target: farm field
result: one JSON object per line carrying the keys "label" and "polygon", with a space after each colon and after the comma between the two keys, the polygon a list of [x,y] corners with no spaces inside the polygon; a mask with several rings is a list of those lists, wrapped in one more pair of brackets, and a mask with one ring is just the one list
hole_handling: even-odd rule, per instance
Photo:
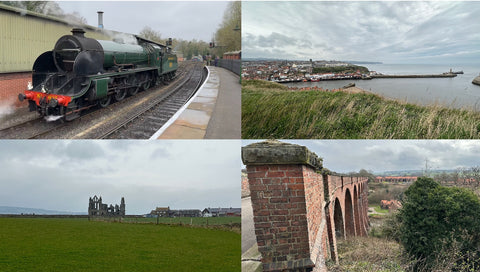
{"label": "farm field", "polygon": [[232,231],[180,226],[147,224],[134,224],[92,221],[85,219],[15,218],[0,218],[0,263],[1,271],[183,271],[240,271],[241,235]]}
{"label": "farm field", "polygon": [[[159,217],[159,223],[164,224],[180,224],[189,225],[191,224],[195,226],[212,226],[219,225],[240,224],[241,222],[241,217],[192,217],[194,218],[188,217],[177,217],[173,218],[169,217]],[[121,220],[127,222],[150,223],[156,223],[158,218],[127,218],[129,217],[123,219]]]}

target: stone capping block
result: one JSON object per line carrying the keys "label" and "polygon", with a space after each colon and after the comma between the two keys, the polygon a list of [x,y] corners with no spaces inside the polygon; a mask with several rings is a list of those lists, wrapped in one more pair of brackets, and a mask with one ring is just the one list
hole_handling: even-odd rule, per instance
{"label": "stone capping block", "polygon": [[308,165],[320,171],[323,167],[323,159],[318,157],[315,153],[311,152],[307,147],[294,144],[285,143],[275,140],[268,140],[263,142],[255,143],[246,146],[242,148],[242,160],[245,165],[276,165],[283,164],[281,165],[296,164]]}

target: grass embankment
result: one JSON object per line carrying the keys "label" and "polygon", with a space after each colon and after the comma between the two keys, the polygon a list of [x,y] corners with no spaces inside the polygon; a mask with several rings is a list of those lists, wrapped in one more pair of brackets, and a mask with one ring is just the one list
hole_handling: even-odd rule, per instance
{"label": "grass embankment", "polygon": [[438,106],[421,106],[385,99],[377,95],[364,93],[350,94],[343,92],[303,91],[291,91],[283,85],[264,81],[244,80],[242,84],[242,138],[251,139],[263,139],[267,138],[288,139],[316,138],[329,139],[346,139],[350,138],[373,139],[473,139],[480,138],[480,112],[465,110],[449,109]]}
{"label": "grass embankment", "polygon": [[328,67],[317,67],[313,68],[312,73],[355,73],[359,70],[362,74],[366,74],[369,73],[369,69],[363,66],[353,65],[348,65],[348,66]]}
{"label": "grass embankment", "polygon": [[182,271],[240,271],[241,238],[240,234],[229,231],[174,226],[147,224],[125,224],[94,221],[90,222],[85,219],[49,219],[15,218],[0,218],[0,263],[1,271]]}

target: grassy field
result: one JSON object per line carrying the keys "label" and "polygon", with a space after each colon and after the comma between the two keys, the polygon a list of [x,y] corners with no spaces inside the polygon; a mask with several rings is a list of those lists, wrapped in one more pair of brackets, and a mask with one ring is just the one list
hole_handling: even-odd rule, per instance
{"label": "grassy field", "polygon": [[337,243],[339,258],[339,265],[334,264],[331,260],[328,264],[327,262],[328,271],[337,272],[349,271],[350,272],[372,272],[376,271],[389,272],[396,272],[405,271],[405,265],[402,256],[404,254],[402,246],[398,243],[394,241],[382,238],[370,237],[353,237],[347,240],[339,239]]}
{"label": "grassy field", "polygon": [[389,210],[387,209],[383,209],[378,205],[374,205],[376,206],[371,206],[369,207],[373,207],[375,211],[376,212],[380,214],[388,214],[389,212]]}
{"label": "grassy field", "polygon": [[85,219],[0,218],[0,271],[7,271],[142,271],[240,271],[241,239],[240,234],[230,231],[167,225],[143,224],[126,224],[94,221],[90,222]]}
{"label": "grassy field", "polygon": [[457,139],[480,139],[480,112],[450,109],[438,106],[418,106],[385,99],[373,94],[350,94],[343,92],[302,91],[291,91],[283,85],[264,81],[244,80],[242,84],[242,138],[253,139],[275,138],[280,139],[346,139],[350,138],[369,139],[440,139],[444,138]]}
{"label": "grassy field", "polygon": [[[212,226],[225,225],[227,226],[231,224],[241,224],[241,217],[209,217],[211,218],[203,217],[196,217],[192,218],[188,217],[178,217],[174,218],[164,217],[160,217],[158,221],[161,224],[178,224],[200,226]],[[156,223],[158,219],[154,218],[125,218],[121,220],[124,222],[151,223]]]}

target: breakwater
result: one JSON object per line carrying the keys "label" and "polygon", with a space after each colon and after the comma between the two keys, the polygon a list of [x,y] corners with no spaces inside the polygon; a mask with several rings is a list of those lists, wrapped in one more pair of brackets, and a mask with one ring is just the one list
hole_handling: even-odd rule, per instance
{"label": "breakwater", "polygon": [[443,74],[438,74],[418,75],[372,75],[371,78],[452,78],[457,76],[457,74],[453,73],[445,73]]}
{"label": "breakwater", "polygon": [[[441,74],[435,74],[413,75],[386,75],[382,74],[363,76],[359,75],[337,76],[322,78],[311,79],[309,78],[293,78],[282,80],[276,80],[273,82],[282,83],[288,83],[311,82],[326,81],[349,80],[370,80],[376,78],[382,78],[386,79],[397,78],[450,78],[457,77],[457,73],[445,73]],[[480,77],[479,75],[478,80],[480,84]]]}

